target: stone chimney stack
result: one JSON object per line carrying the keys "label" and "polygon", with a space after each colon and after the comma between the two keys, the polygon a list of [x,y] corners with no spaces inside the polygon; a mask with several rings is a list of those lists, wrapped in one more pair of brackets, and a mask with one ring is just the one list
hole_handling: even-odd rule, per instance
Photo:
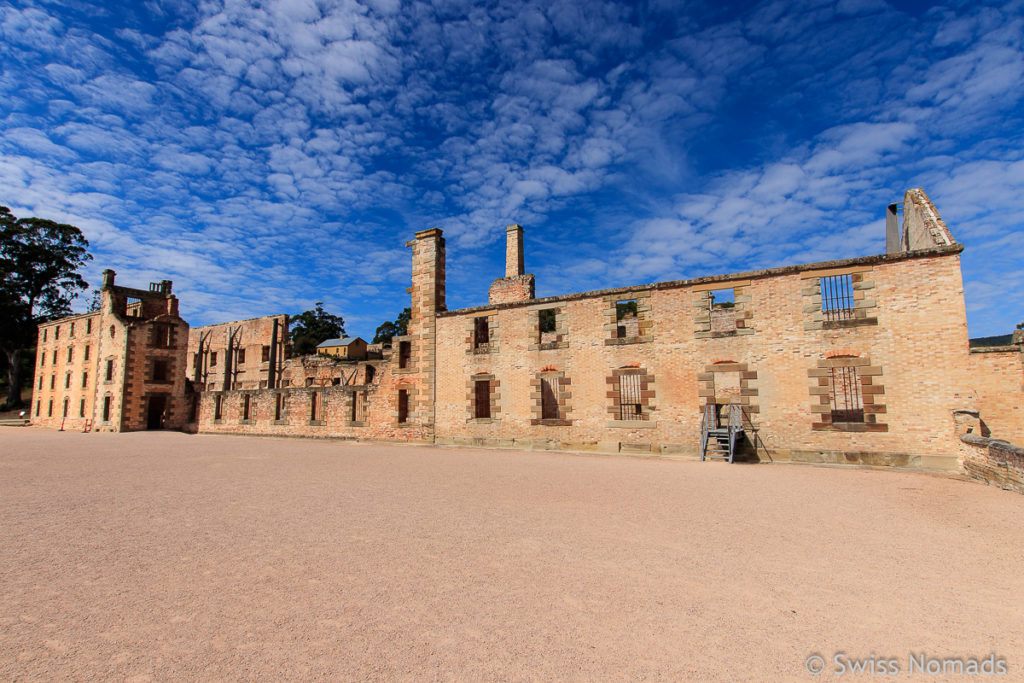
{"label": "stone chimney stack", "polygon": [[103,276],[102,289],[108,289],[114,287],[115,276],[116,274],[114,270],[110,269],[105,269],[102,274]]}
{"label": "stone chimney stack", "polygon": [[523,227],[517,224],[513,224],[506,227],[506,265],[505,278],[511,278],[525,275],[523,237]]}
{"label": "stone chimney stack", "polygon": [[535,298],[535,280],[533,274],[525,274],[524,258],[523,227],[517,224],[513,224],[506,227],[506,266],[505,277],[498,279],[490,286],[488,299],[490,304],[495,304],[525,301]]}

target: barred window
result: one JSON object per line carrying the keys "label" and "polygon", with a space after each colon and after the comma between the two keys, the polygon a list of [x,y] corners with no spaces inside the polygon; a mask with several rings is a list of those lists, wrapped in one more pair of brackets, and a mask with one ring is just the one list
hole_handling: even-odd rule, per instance
{"label": "barred window", "polygon": [[486,419],[491,418],[490,399],[490,380],[477,380],[475,383],[475,418]]}
{"label": "barred window", "polygon": [[847,274],[820,278],[822,310],[826,321],[848,320],[854,317],[854,308],[853,289],[851,276]]}
{"label": "barred window", "polygon": [[864,412],[861,387],[861,381],[856,367],[836,367],[830,369],[830,397],[832,422],[864,422]]}

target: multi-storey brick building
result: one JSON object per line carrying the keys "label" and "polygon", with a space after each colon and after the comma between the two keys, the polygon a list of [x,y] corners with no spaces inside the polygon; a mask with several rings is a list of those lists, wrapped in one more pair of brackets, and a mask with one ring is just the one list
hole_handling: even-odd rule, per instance
{"label": "multi-storey brick building", "polygon": [[185,389],[185,359],[189,325],[178,316],[178,300],[171,292],[171,281],[150,284],[148,291],[114,285],[115,271],[105,270],[100,310],[39,325],[37,357],[32,409],[33,421],[43,425],[93,429],[97,431],[123,431],[151,428],[184,428],[189,417]]}
{"label": "multi-storey brick building", "polygon": [[[524,271],[523,229],[515,224],[506,230],[506,273],[490,286],[488,305],[448,312],[445,305],[445,245],[440,229],[421,230],[412,241],[412,314],[407,335],[393,339],[393,347],[363,360],[285,357],[287,318],[273,316],[191,330],[188,375],[198,390],[190,429],[211,432],[426,441],[452,444],[696,455],[712,449],[725,434],[743,436],[736,449],[758,459],[956,468],[963,424],[952,416],[981,411],[981,421],[1017,439],[1024,394],[1023,344],[980,355],[969,353],[958,245],[922,190],[910,190],[905,197],[902,227],[890,206],[886,254],[536,299],[534,277]],[[40,411],[47,412],[51,395],[40,389]]]}

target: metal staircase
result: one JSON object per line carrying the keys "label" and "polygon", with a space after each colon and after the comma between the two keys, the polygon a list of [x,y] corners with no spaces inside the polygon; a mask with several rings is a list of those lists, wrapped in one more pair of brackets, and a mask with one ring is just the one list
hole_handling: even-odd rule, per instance
{"label": "metal staircase", "polygon": [[705,404],[701,424],[701,461],[709,458],[726,459],[729,463],[733,463],[737,444],[744,436],[741,405],[730,403],[727,407],[728,420],[726,425],[721,425],[718,417],[716,404]]}

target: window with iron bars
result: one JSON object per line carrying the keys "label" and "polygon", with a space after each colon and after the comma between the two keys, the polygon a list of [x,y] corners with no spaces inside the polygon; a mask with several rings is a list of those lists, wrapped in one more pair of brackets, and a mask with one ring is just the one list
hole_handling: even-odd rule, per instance
{"label": "window with iron bars", "polygon": [[825,321],[848,320],[854,318],[854,294],[851,275],[841,275],[820,277],[821,303]]}
{"label": "window with iron bars", "polygon": [[643,420],[647,418],[642,409],[641,374],[625,374],[618,377],[619,387],[619,420]]}
{"label": "window with iron bars", "polygon": [[833,423],[864,422],[864,412],[861,388],[861,380],[855,367],[837,367],[830,369],[830,385],[831,419]]}

